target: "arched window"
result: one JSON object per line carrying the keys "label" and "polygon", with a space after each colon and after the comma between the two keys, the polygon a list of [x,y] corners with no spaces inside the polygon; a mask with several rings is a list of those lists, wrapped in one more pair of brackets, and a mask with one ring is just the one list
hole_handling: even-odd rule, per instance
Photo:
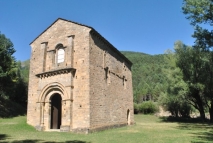
{"label": "arched window", "polygon": [[65,52],[64,48],[62,44],[58,44],[56,47],[56,51],[55,60],[56,58],[55,62],[57,63],[61,63],[65,61]]}
{"label": "arched window", "polygon": [[65,53],[64,49],[60,48],[59,50],[58,48],[57,57],[57,63],[61,63],[64,62]]}

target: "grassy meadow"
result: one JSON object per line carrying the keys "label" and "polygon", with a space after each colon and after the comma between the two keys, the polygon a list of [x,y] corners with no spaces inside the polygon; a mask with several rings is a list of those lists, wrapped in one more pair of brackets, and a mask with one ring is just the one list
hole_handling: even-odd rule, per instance
{"label": "grassy meadow", "polygon": [[0,119],[0,143],[9,143],[7,142],[16,143],[51,143],[59,143],[63,142],[68,143],[200,143],[213,142],[213,126],[205,123],[175,122],[169,122],[159,118],[153,115],[135,115],[135,120],[136,124],[132,126],[128,126],[120,128],[112,129],[94,133],[86,135],[84,134],[77,134],[65,132],[42,132],[36,131],[33,127],[26,124],[26,116],[22,116],[11,118]]}

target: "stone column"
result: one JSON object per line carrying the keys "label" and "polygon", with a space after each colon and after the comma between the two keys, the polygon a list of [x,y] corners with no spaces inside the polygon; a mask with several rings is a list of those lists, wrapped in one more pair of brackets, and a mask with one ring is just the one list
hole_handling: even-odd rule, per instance
{"label": "stone column", "polygon": [[48,118],[49,116],[48,121],[48,127],[46,128],[50,129],[51,125],[51,100],[49,100],[48,109]]}
{"label": "stone column", "polygon": [[46,61],[46,71],[48,71],[52,69],[54,69],[55,63],[55,50],[49,50],[48,52],[47,50]]}
{"label": "stone column", "polygon": [[[36,127],[37,130],[42,131],[44,130],[43,126],[44,128],[43,123],[43,107],[41,106],[43,106],[41,102],[37,102],[37,109],[36,110],[37,113],[35,113],[36,114],[40,117],[38,117],[39,119],[39,121]],[[38,114],[39,113],[38,115],[37,112]]]}
{"label": "stone column", "polygon": [[66,54],[66,63],[69,63],[66,65],[73,67],[73,45],[74,41],[73,43],[74,35],[70,35],[69,37],[68,35],[68,44]]}
{"label": "stone column", "polygon": [[63,100],[62,103],[62,120],[63,118],[62,124],[60,128],[60,131],[65,132],[69,132],[70,130],[70,123],[69,125],[70,115],[69,117],[70,113],[69,104],[69,100]]}
{"label": "stone column", "polygon": [[46,68],[46,52],[47,46],[47,42],[43,42],[42,44],[41,42],[41,47],[40,54],[41,64],[40,62],[41,66],[41,72],[45,72]]}
{"label": "stone column", "polygon": [[42,118],[41,122],[41,126],[45,127],[44,126],[44,114],[45,102],[42,102],[41,105]]}

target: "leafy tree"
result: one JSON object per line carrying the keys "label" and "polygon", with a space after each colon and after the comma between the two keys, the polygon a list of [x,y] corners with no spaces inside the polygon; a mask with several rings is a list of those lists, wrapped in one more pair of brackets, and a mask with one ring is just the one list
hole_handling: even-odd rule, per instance
{"label": "leafy tree", "polygon": [[15,51],[14,47],[13,49],[13,44],[9,39],[5,37],[5,35],[0,33],[0,96],[4,96],[9,95],[7,94],[11,92],[11,87],[13,84],[13,82],[17,80],[16,77],[16,71],[17,71],[15,58],[12,56]]}
{"label": "leafy tree", "polygon": [[177,60],[176,55],[175,53],[171,51],[167,51],[167,52],[164,58],[165,58],[165,62],[168,64],[167,68],[164,69],[165,74],[166,73],[168,80],[168,86],[166,91],[162,92],[161,91],[161,95],[159,98],[159,103],[174,116],[177,117],[181,116],[182,117],[188,117],[190,113],[191,109],[191,107],[185,99],[186,95],[188,91],[188,87],[186,83],[183,80],[183,76],[180,69],[176,66],[176,62]]}
{"label": "leafy tree", "polygon": [[207,50],[207,51],[211,49],[213,45],[213,39],[212,41],[213,35],[213,31],[208,27],[211,27],[213,23],[213,1],[211,0],[184,0],[183,7],[182,6],[183,12],[183,13],[187,15],[187,17],[186,18],[190,20],[191,26],[192,24],[195,28],[195,31],[193,35],[192,35],[195,39],[196,37],[195,45],[198,47],[204,49],[202,50]]}
{"label": "leafy tree", "polygon": [[[195,39],[195,44],[193,47],[196,52],[201,54],[202,55],[202,59],[200,60],[202,65],[199,65],[200,67],[201,72],[199,76],[201,85],[197,85],[200,89],[202,85],[202,87],[203,93],[206,105],[209,109],[210,117],[210,121],[213,122],[213,83],[213,74],[213,66],[212,68],[213,62],[213,53],[212,49],[213,45],[213,32],[211,28],[211,27],[213,23],[213,1],[211,0],[184,0],[183,7],[182,7],[184,14],[186,14],[191,23],[195,28],[194,34],[192,35],[196,40]],[[199,56],[194,59],[199,60]]]}
{"label": "leafy tree", "polygon": [[17,63],[17,78],[16,83],[15,81],[13,85],[12,89],[13,87],[13,93],[9,96],[10,100],[15,101],[15,102],[20,104],[24,107],[26,108],[27,107],[26,100],[27,102],[28,88],[28,77],[29,76],[25,75],[26,69],[25,67],[22,67],[22,63],[19,60]]}
{"label": "leafy tree", "polygon": [[29,67],[24,73],[21,66],[21,62],[16,62],[16,61],[13,55],[15,52],[15,48],[14,50],[13,44],[9,39],[5,37],[5,35],[0,33],[0,96],[14,101],[26,107],[27,91],[27,82],[28,80],[24,78],[23,73],[26,74],[29,72]]}
{"label": "leafy tree", "polygon": [[28,83],[29,79],[29,65],[30,61],[28,60],[22,62],[20,61],[16,62],[18,63],[18,66],[20,71],[20,75],[23,79],[25,83]]}
{"label": "leafy tree", "polygon": [[192,48],[194,47],[189,47],[185,45],[181,42],[180,41],[175,43],[175,50],[177,59],[176,62],[178,67],[179,67],[182,72],[182,78],[185,82],[187,87],[188,87],[188,91],[185,95],[185,99],[199,111],[202,119],[205,119],[205,115],[206,97],[204,93],[204,88],[205,86],[202,81],[206,75],[205,76],[205,72],[203,69],[204,64],[203,60],[205,59],[205,54],[198,49]]}
{"label": "leafy tree", "polygon": [[200,24],[202,23],[206,23],[213,24],[212,22],[213,18],[213,12],[212,14],[213,6],[213,1],[211,0],[184,0],[182,10],[183,8],[183,13],[187,15],[187,19],[191,20],[191,24],[194,25]]}

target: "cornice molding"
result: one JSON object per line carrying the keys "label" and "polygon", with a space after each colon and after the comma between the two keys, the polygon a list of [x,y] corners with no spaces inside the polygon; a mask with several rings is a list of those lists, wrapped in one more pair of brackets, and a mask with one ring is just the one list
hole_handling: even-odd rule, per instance
{"label": "cornice molding", "polygon": [[54,76],[60,74],[70,73],[71,72],[74,76],[76,69],[72,68],[61,68],[63,69],[59,69],[45,72],[43,72],[35,75],[39,78],[43,78],[51,76]]}

